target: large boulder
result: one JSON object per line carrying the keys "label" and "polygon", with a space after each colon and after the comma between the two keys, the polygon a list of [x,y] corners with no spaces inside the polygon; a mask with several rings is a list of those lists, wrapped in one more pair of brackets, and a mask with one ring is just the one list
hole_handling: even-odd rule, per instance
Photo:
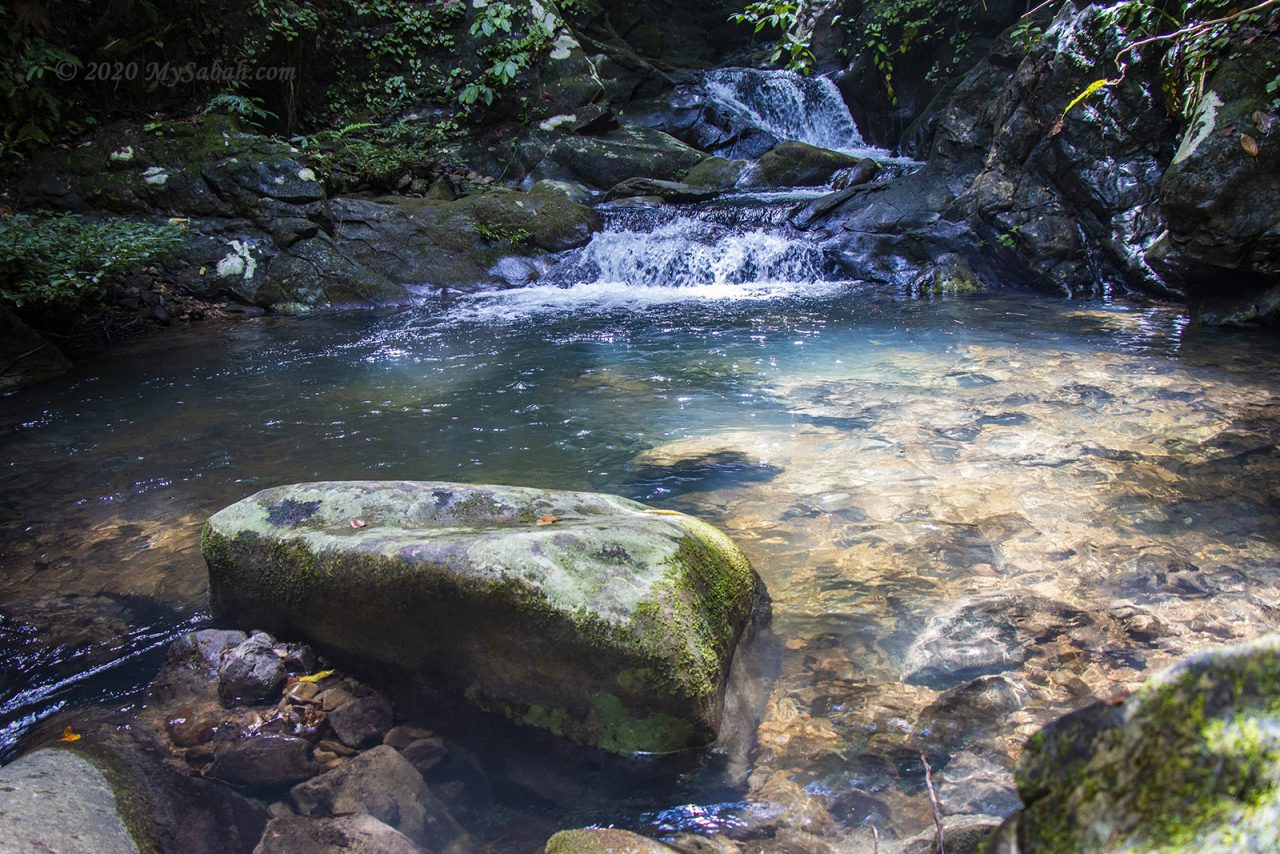
{"label": "large boulder", "polygon": [[665,752],[707,744],[717,736],[727,670],[736,644],[762,590],[744,554],[721,532],[697,519],[608,495],[434,482],[305,483],[265,490],[214,514],[204,529],[202,543],[209,570],[213,607],[223,619],[305,637],[337,660],[362,662],[414,673],[457,691],[483,707],[574,740],[620,753]]}
{"label": "large boulder", "polygon": [[151,841],[143,831],[139,841],[130,825],[139,817],[129,815],[103,771],[87,758],[66,750],[42,749],[21,757],[0,770],[0,850],[6,854],[39,850],[61,852],[65,854],[133,854],[146,849]]}
{"label": "large boulder", "polygon": [[543,161],[533,173],[538,178],[578,180],[602,190],[607,190],[630,178],[651,178],[667,181],[681,181],[692,168],[709,156],[662,132],[642,127],[626,127],[598,136],[567,135],[552,145]]}
{"label": "large boulder", "polygon": [[1191,309],[1200,319],[1217,322],[1238,322],[1267,316],[1280,307],[1280,199],[1280,117],[1264,87],[1274,76],[1275,41],[1265,39],[1232,52],[1213,75],[1160,186],[1161,206],[1169,232],[1147,254],[1148,260],[1170,280],[1184,288]]}
{"label": "large boulder", "polygon": [[759,159],[754,169],[748,171],[743,180],[747,186],[780,187],[815,186],[827,184],[838,171],[858,165],[860,158],[800,142],[789,141],[780,143]]}
{"label": "large boulder", "polygon": [[1191,657],[1152,679],[1121,704],[1098,703],[1048,725],[1028,742],[1017,771],[1017,785],[1026,809],[1005,821],[996,850],[1032,852],[1145,851],[1231,852],[1280,850],[1280,635],[1273,634],[1250,643],[1210,651]]}

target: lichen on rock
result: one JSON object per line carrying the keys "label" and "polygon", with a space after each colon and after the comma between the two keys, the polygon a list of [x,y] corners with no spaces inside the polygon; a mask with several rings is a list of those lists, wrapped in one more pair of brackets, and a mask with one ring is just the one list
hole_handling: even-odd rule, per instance
{"label": "lichen on rock", "polygon": [[227,620],[305,637],[336,658],[403,670],[454,690],[483,707],[568,738],[619,753],[666,752],[705,745],[716,737],[729,661],[762,590],[746,558],[725,534],[699,520],[607,495],[433,482],[331,482],[268,489],[213,515],[202,538],[215,609]]}

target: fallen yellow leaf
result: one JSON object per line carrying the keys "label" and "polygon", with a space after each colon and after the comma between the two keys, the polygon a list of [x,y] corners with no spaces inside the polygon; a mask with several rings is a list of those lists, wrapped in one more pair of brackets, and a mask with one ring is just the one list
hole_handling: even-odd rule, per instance
{"label": "fallen yellow leaf", "polygon": [[1242,134],[1241,139],[1241,144],[1244,151],[1249,155],[1253,157],[1257,157],[1260,151],[1260,147],[1257,141],[1251,136],[1247,134]]}
{"label": "fallen yellow leaf", "polygon": [[560,521],[559,518],[551,515],[544,515],[539,517],[535,524],[538,526],[543,526],[555,524],[556,522]]}
{"label": "fallen yellow leaf", "polygon": [[69,725],[64,728],[59,741],[66,742],[74,742],[79,740],[82,738],[81,734],[75,733],[72,727]]}
{"label": "fallen yellow leaf", "polygon": [[317,673],[298,678],[300,682],[317,683],[333,675],[335,671],[331,669],[318,671]]}

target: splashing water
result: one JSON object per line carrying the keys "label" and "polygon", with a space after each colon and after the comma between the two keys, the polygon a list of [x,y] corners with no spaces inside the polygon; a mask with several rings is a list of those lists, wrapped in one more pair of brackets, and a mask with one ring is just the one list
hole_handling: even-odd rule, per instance
{"label": "splashing water", "polygon": [[861,136],[836,86],[830,79],[821,76],[803,77],[788,71],[741,68],[728,68],[710,72],[705,79],[706,88],[712,97],[751,123],[780,139],[797,141],[820,147],[852,154],[886,154],[882,150],[870,148]]}

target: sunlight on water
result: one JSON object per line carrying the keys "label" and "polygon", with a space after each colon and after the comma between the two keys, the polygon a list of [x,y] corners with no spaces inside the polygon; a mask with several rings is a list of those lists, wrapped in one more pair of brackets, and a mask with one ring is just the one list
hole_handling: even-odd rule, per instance
{"label": "sunlight on water", "polygon": [[1172,309],[1073,304],[1003,293],[928,302],[899,301],[863,286],[795,280],[636,286],[604,281],[485,294],[388,313],[257,320],[146,339],[68,377],[0,400],[6,447],[0,527],[0,638],[12,653],[0,690],[6,745],[38,716],[101,691],[118,699],[147,680],[146,653],[202,612],[205,583],[198,528],[209,513],[263,487],[295,481],[356,478],[438,479],[603,490],[694,513],[724,527],[743,545],[773,595],[773,635],[757,651],[762,671],[743,687],[762,717],[744,722],[755,746],[714,756],[657,786],[614,777],[606,784],[535,750],[493,756],[473,745],[509,818],[484,832],[531,851],[549,828],[595,822],[666,832],[683,827],[735,834],[792,816],[862,840],[869,821],[888,839],[931,826],[918,754],[929,755],[945,809],[1000,814],[1017,806],[1010,775],[1022,741],[1041,723],[1118,687],[1130,687],[1187,651],[1265,631],[1280,612],[1280,452],[1280,350],[1266,338],[1190,329]]}

